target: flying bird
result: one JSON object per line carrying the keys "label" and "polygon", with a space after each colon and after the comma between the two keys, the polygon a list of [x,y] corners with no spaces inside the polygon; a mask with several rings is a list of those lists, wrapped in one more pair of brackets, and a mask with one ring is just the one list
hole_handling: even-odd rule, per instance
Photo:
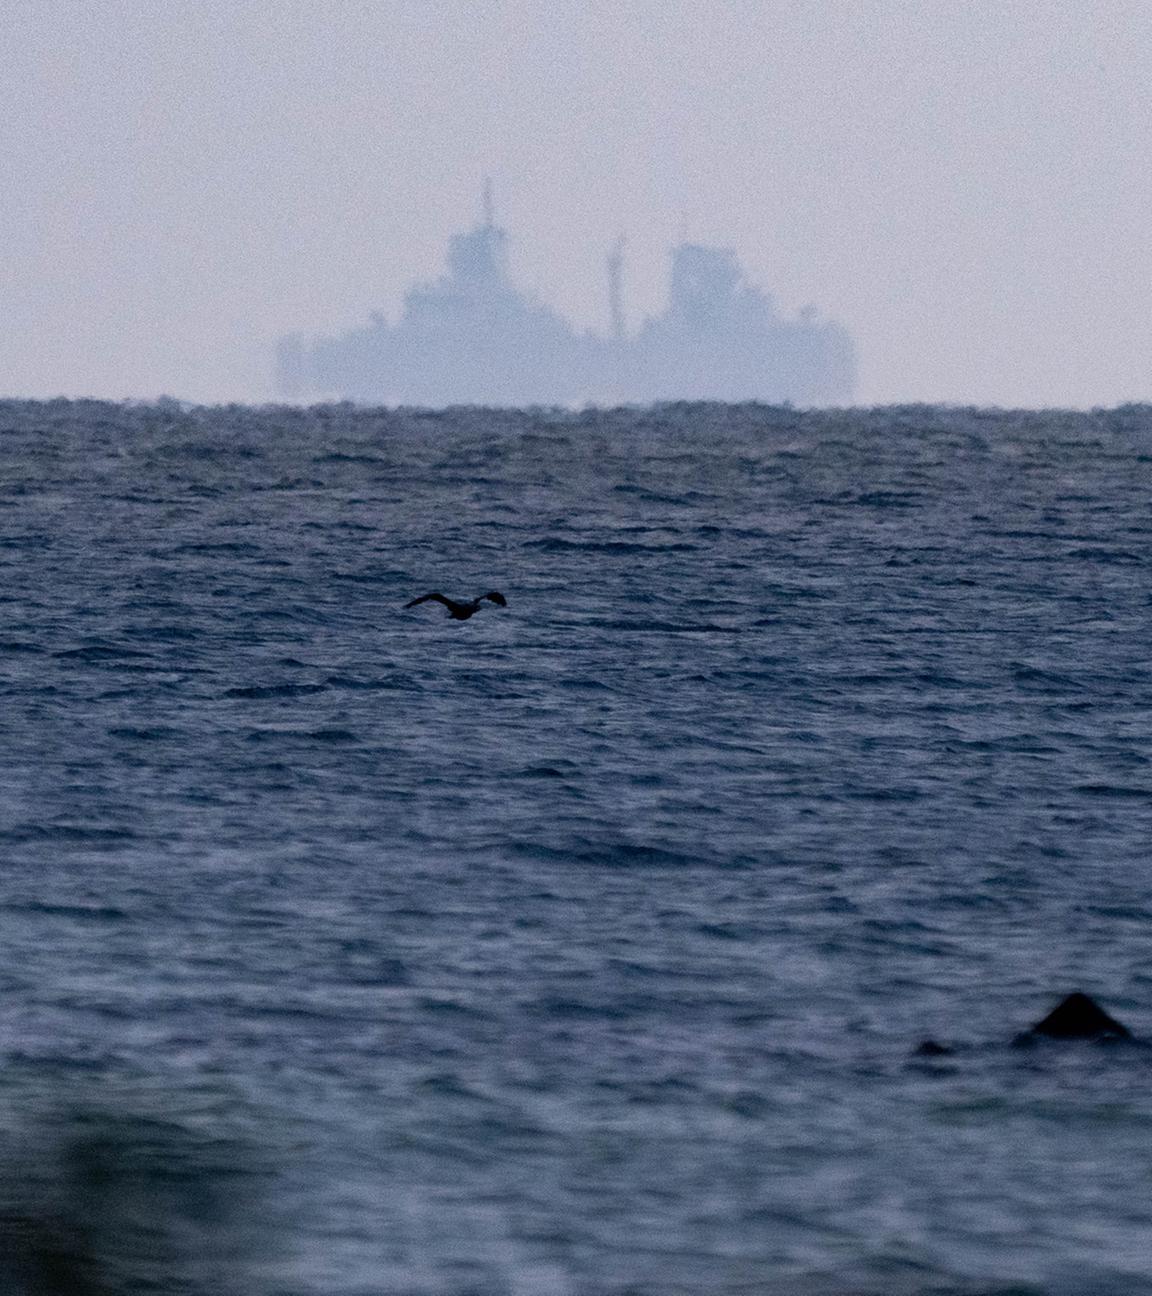
{"label": "flying bird", "polygon": [[507,607],[507,601],[504,595],[496,591],[491,591],[468,602],[459,602],[448,598],[438,592],[429,593],[414,599],[405,604],[405,608],[410,608],[429,601],[439,602],[445,606],[451,618],[465,621],[479,611],[483,600],[488,600],[501,607]]}

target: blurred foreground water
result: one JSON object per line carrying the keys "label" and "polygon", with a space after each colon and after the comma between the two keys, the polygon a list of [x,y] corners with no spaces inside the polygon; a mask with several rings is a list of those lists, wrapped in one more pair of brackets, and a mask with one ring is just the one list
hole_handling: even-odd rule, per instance
{"label": "blurred foreground water", "polygon": [[[759,407],[683,406],[621,412],[401,412],[52,404],[0,405],[0,694],[0,949],[0,1225],[10,1290],[237,1292],[346,1296],[669,1296],[1152,1292],[1152,1061],[1137,1049],[999,1047],[1075,987],[1092,991],[1138,1034],[1152,1037],[1150,704],[1152,409],[1024,414],[921,408],[813,413]],[[510,601],[460,623],[407,599],[436,588],[455,598],[501,589]],[[912,1058],[924,1035],[974,1045],[951,1058]]]}

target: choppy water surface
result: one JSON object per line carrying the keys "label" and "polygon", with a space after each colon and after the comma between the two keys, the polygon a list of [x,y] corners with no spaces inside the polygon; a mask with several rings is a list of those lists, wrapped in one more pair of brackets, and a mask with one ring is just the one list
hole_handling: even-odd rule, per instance
{"label": "choppy water surface", "polygon": [[[761,408],[690,407],[584,414],[125,407],[61,402],[0,406],[0,689],[3,701],[0,759],[0,1113],[11,1156],[78,1102],[110,1105],[217,1146],[221,1173],[241,1145],[256,1167],[231,1190],[264,1242],[215,1291],[449,1296],[672,1296],[681,1293],[1152,1292],[1152,1060],[1136,1049],[997,1047],[1074,987],[1094,992],[1135,1030],[1152,1038],[1152,603],[1152,410],[1020,415],[930,408],[820,414]],[[462,624],[405,600],[430,588],[465,597],[494,587],[510,599]],[[909,1058],[926,1034],[976,1046],[939,1062]]]}

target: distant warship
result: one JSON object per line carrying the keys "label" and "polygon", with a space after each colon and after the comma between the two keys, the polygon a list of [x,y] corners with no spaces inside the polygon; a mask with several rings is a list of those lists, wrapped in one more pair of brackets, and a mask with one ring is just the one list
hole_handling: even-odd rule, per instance
{"label": "distant warship", "polygon": [[641,403],[678,399],[770,402],[809,405],[851,403],[855,376],[855,348],[844,328],[808,310],[791,319],[778,315],[769,296],[747,282],[732,251],[685,242],[672,249],[668,307],[631,334],[625,329],[622,305],[622,243],[615,245],[607,261],[611,326],[607,335],[577,332],[565,319],[516,288],[508,269],[508,234],[495,223],[490,190],[486,188],[481,218],[474,228],[450,239],[445,275],[409,289],[397,324],[375,314],[367,326],[336,337],[307,339],[299,335],[282,338],[278,351],[278,386],[285,399],[347,398],[359,402],[422,406],[460,404],[499,406]]}

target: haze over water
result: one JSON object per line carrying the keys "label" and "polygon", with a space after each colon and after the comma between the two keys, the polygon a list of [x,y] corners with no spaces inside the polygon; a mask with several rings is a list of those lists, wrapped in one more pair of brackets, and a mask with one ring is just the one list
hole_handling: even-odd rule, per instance
{"label": "haze over water", "polygon": [[[271,1243],[216,1277],[221,1292],[650,1295],[685,1293],[1136,1293],[1149,1291],[1149,1059],[1138,1049],[1000,1047],[1072,988],[1092,991],[1139,1035],[1152,1036],[1149,959],[1149,483],[1152,415],[1146,406],[1080,414],[903,408],[825,413],[711,405],[584,413],[129,406],[61,402],[2,406],[3,702],[0,1094],[8,1140],[62,1103],[109,1103],[209,1140],[208,1161],[223,1173],[237,1138],[264,1157],[255,1227]],[[462,624],[408,598],[431,589],[466,598],[495,587],[509,597]],[[927,1035],[973,1046],[939,1062],[909,1056]]]}
{"label": "haze over water", "polygon": [[1134,0],[538,0],[202,0],[178,5],[142,0],[7,0],[0,141],[8,182],[0,188],[0,291],[7,327],[0,335],[2,393],[262,401],[274,396],[274,341],[285,332],[338,337],[378,312],[395,321],[408,285],[438,275],[447,238],[470,223],[484,176],[494,179],[499,221],[516,235],[513,276],[580,330],[609,326],[603,257],[624,234],[623,318],[630,331],[665,308],[669,247],[684,242],[734,249],[748,276],[790,318],[811,303],[844,326],[860,348],[856,400],[1092,406],[1147,399],[1152,335],[1150,301],[1152,6]]}

